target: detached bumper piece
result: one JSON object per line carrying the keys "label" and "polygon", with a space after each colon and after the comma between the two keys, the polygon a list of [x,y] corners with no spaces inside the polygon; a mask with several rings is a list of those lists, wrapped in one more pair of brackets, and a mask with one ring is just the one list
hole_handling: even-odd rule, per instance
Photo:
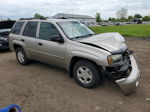
{"label": "detached bumper piece", "polygon": [[125,95],[126,95],[134,91],[138,85],[139,83],[140,71],[136,62],[133,56],[131,55],[130,54],[131,66],[131,71],[128,77],[117,80],[116,81],[116,82],[120,87]]}

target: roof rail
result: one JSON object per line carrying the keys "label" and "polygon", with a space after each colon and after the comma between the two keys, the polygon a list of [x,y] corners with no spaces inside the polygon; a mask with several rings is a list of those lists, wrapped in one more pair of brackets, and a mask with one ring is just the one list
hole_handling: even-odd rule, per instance
{"label": "roof rail", "polygon": [[42,20],[46,20],[46,18],[21,18],[18,20],[32,20],[36,19],[37,21],[37,19]]}

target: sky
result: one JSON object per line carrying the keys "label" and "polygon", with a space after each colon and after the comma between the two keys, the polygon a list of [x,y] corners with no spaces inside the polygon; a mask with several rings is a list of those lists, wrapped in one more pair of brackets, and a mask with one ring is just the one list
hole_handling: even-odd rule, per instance
{"label": "sky", "polygon": [[6,19],[8,18],[12,19],[16,19],[28,17],[33,17],[35,13],[39,13],[47,17],[55,15],[57,13],[61,13],[80,14],[89,15],[93,17],[95,17],[96,13],[101,13],[102,20],[103,19],[107,19],[110,17],[115,17],[116,19],[116,12],[122,8],[124,8],[128,9],[128,14],[126,15],[133,15],[136,13],[138,13],[144,16],[146,15],[150,15],[150,0],[0,0],[0,17],[2,17],[2,19]]}

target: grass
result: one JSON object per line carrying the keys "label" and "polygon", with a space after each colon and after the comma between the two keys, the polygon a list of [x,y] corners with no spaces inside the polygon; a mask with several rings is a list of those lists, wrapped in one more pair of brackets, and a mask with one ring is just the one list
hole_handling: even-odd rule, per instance
{"label": "grass", "polygon": [[150,25],[124,25],[120,26],[94,26],[90,27],[94,32],[98,34],[108,32],[118,32],[122,34],[123,36],[128,37],[150,37]]}

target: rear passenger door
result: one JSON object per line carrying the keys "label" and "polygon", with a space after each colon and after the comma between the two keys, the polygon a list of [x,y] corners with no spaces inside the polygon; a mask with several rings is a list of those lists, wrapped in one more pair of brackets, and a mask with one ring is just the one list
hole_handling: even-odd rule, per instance
{"label": "rear passenger door", "polygon": [[66,50],[65,43],[60,43],[52,41],[51,42],[51,38],[56,36],[57,35],[61,35],[57,28],[52,24],[48,22],[41,22],[40,25],[39,34],[39,38],[37,42],[37,47],[39,58],[40,60],[48,63],[51,64],[63,67],[65,63],[65,52]]}
{"label": "rear passenger door", "polygon": [[37,47],[36,46],[37,42],[36,35],[38,23],[37,21],[28,21],[26,24],[26,25],[23,32],[21,41],[25,43],[26,51],[27,51],[27,55],[31,58],[33,58],[36,54]]}

